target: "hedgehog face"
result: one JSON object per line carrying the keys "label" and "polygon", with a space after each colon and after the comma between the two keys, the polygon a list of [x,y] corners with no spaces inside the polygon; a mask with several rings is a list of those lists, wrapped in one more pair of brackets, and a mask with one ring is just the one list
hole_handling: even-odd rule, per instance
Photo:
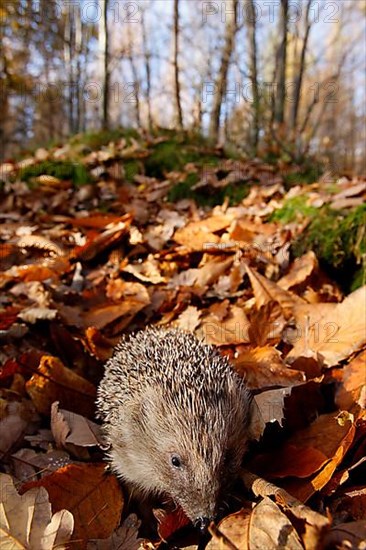
{"label": "hedgehog face", "polygon": [[143,437],[146,445],[145,456],[149,456],[151,460],[150,484],[155,483],[156,491],[169,494],[183,509],[193,522],[201,518],[214,519],[220,494],[238,473],[247,443],[245,409],[236,408],[230,397],[230,393],[223,393],[220,398],[201,400],[199,406],[188,399],[186,405],[177,411],[170,398],[173,394],[169,392],[169,397],[161,395],[160,388],[152,388],[145,393],[139,418],[141,431],[139,438]]}

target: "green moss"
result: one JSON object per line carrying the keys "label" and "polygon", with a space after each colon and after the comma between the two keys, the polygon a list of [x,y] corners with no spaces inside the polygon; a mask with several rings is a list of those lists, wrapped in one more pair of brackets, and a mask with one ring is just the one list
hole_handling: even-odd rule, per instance
{"label": "green moss", "polygon": [[284,223],[284,224],[288,223],[293,222],[302,218],[315,216],[319,210],[319,209],[307,204],[308,202],[308,196],[304,194],[303,195],[299,195],[286,200],[281,208],[272,213],[270,217],[270,221],[274,221]]}
{"label": "green moss", "polygon": [[285,188],[288,189],[296,185],[312,184],[318,181],[323,172],[319,165],[315,163],[312,165],[304,166],[300,169],[284,174],[284,180]]}
{"label": "green moss", "polygon": [[365,280],[366,234],[366,205],[361,205],[349,212],[335,211],[327,207],[319,209],[304,232],[293,244],[292,249],[296,257],[312,249],[315,253],[323,266],[341,285],[347,292],[362,285]]}
{"label": "green moss", "polygon": [[140,173],[143,173],[143,166],[142,162],[134,159],[130,159],[132,160],[124,161],[123,165],[125,173],[125,179],[130,182],[133,182],[136,175]]}
{"label": "green moss", "polygon": [[31,180],[42,175],[48,175],[64,180],[71,180],[76,187],[91,182],[91,177],[83,164],[67,161],[46,161],[24,168],[19,175],[20,179],[31,184]]}
{"label": "green moss", "polygon": [[157,144],[152,148],[152,152],[145,162],[145,172],[147,176],[163,179],[168,171],[182,170],[186,164],[191,162],[196,163],[203,167],[206,164],[213,165],[217,165],[219,161],[219,157],[215,153],[211,153],[206,149],[202,149],[201,142],[197,145],[193,139],[178,135],[166,141]]}
{"label": "green moss", "polygon": [[128,129],[118,128],[111,130],[104,130],[91,132],[87,132],[82,134],[78,134],[72,137],[69,141],[71,145],[77,145],[81,144],[86,146],[93,150],[97,150],[104,146],[108,145],[110,143],[118,140],[124,137],[128,140],[133,137],[133,138],[138,139],[139,135],[137,131],[133,129]]}
{"label": "green moss", "polygon": [[248,195],[250,186],[245,183],[230,184],[222,188],[200,188],[196,190],[191,188],[199,181],[199,175],[196,173],[190,173],[184,182],[181,182],[173,186],[168,193],[168,200],[171,202],[175,202],[182,199],[194,199],[199,206],[212,207],[223,203],[226,197],[228,197],[230,205],[238,204],[244,198]]}

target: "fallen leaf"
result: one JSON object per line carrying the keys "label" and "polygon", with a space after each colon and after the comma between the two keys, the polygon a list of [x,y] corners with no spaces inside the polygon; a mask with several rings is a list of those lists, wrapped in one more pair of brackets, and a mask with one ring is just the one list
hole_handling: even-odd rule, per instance
{"label": "fallen leaf", "polygon": [[59,401],[63,407],[74,412],[77,412],[88,417],[94,417],[96,390],[92,384],[63,365],[60,360],[55,357],[44,355],[37,370],[37,371],[26,384],[26,388],[37,410],[43,414],[49,415],[53,401]]}
{"label": "fallen leaf", "polygon": [[187,331],[194,332],[200,323],[200,319],[202,312],[198,310],[196,306],[188,306],[178,317],[175,323],[176,326],[181,329]]}
{"label": "fallen leaf", "polygon": [[336,365],[341,361],[360,349],[366,342],[366,285],[351,293],[341,304],[311,304],[304,306],[295,306],[294,311],[296,322],[299,332],[299,336],[293,348],[287,356],[286,360],[291,362],[310,350],[320,356],[326,367],[330,367]]}
{"label": "fallen leaf", "polygon": [[343,367],[343,379],[341,385],[338,387],[335,399],[336,403],[341,410],[350,410],[357,402],[362,408],[366,408],[366,402],[360,402],[361,395],[365,388],[366,384],[366,350],[364,350],[349,363]]}
{"label": "fallen leaf", "polygon": [[52,516],[51,509],[46,489],[42,487],[32,489],[21,496],[17,493],[11,477],[5,474],[0,473],[0,487],[1,507],[0,522],[1,546],[4,550],[11,549],[24,549],[51,550],[56,547],[62,550],[66,550],[74,528],[74,522],[72,514],[65,509],[61,509]]}
{"label": "fallen leaf", "polygon": [[358,520],[360,521],[339,524],[331,528],[324,541],[324,546],[325,550],[331,550],[335,548],[344,549],[355,549],[362,550],[365,548],[366,532],[366,520]]}
{"label": "fallen leaf", "polygon": [[91,260],[103,251],[120,241],[123,236],[127,234],[130,225],[132,220],[132,215],[128,214],[120,218],[120,221],[110,223],[102,233],[96,237],[89,240],[84,246],[78,247],[72,252],[72,258],[87,261]]}
{"label": "fallen leaf", "polygon": [[305,382],[305,377],[302,372],[290,369],[281,358],[281,353],[273,347],[267,346],[242,351],[235,359],[234,364],[236,369],[245,379],[247,384],[250,389],[260,389],[269,388],[273,386],[291,386]]}
{"label": "fallen leaf", "polygon": [[211,313],[202,319],[202,323],[197,333],[198,336],[203,338],[206,343],[213,344],[218,346],[223,345],[246,343],[249,342],[248,330],[249,326],[249,321],[245,314],[243,309],[237,306],[231,306],[228,310],[228,314],[223,318],[218,318],[213,314]]}
{"label": "fallen leaf", "polygon": [[106,539],[90,540],[87,545],[87,550],[137,550],[141,549],[141,544],[143,543],[143,539],[138,537],[138,530],[141,523],[135,514],[130,514],[124,521],[120,527]]}
{"label": "fallen leaf", "polygon": [[73,538],[82,540],[81,547],[85,547],[88,539],[108,538],[117,527],[119,523],[123,505],[123,498],[120,486],[116,478],[112,475],[105,474],[105,464],[90,464],[76,465],[72,464],[59,469],[53,473],[39,480],[22,485],[22,493],[34,487],[44,487],[48,492],[53,511],[56,512],[62,509],[67,509],[73,514],[75,524]]}
{"label": "fallen leaf", "polygon": [[58,446],[64,446],[69,443],[74,445],[83,447],[96,446],[100,446],[102,443],[102,438],[100,426],[80,415],[63,409],[59,409],[59,402],[52,403],[51,412],[51,427],[52,433]]}
{"label": "fallen leaf", "polygon": [[252,269],[247,264],[246,269],[253,288],[257,309],[270,302],[278,302],[285,314],[287,316],[291,315],[295,305],[305,303],[300,297],[282,288],[277,284],[271,281],[259,273]]}
{"label": "fallen leaf", "polygon": [[316,257],[313,251],[309,251],[301,257],[296,259],[291,266],[289,272],[276,283],[282,288],[286,290],[298,285],[302,284],[317,270],[318,266],[318,262]]}
{"label": "fallen leaf", "polygon": [[217,531],[213,533],[213,539],[207,547],[210,550],[232,549],[237,548],[241,550],[263,549],[270,550],[276,550],[279,548],[304,549],[296,530],[288,518],[270,498],[266,497],[255,506],[250,514],[246,511],[241,511],[226,518],[219,524]]}

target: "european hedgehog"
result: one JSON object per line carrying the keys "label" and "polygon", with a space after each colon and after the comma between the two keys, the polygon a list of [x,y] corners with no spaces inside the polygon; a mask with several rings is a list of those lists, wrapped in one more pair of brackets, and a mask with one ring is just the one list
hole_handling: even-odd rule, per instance
{"label": "european hedgehog", "polygon": [[242,379],[214,346],[202,344],[194,335],[175,329],[149,328],[134,335],[123,338],[106,365],[105,374],[98,390],[97,406],[99,417],[103,419],[105,436],[110,448],[108,455],[113,470],[121,478],[147,494],[168,494],[179,504],[193,523],[203,531],[216,515],[221,492],[238,474],[248,441],[248,425],[250,414],[250,395]]}

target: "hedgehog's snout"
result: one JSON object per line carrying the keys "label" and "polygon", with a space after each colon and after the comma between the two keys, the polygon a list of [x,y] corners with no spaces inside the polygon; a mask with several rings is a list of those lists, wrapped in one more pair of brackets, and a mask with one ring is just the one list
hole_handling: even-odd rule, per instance
{"label": "hedgehog's snout", "polygon": [[209,516],[211,517],[198,517],[194,522],[194,526],[200,530],[202,534],[205,534],[207,531],[208,527],[213,520],[215,519],[214,516]]}

